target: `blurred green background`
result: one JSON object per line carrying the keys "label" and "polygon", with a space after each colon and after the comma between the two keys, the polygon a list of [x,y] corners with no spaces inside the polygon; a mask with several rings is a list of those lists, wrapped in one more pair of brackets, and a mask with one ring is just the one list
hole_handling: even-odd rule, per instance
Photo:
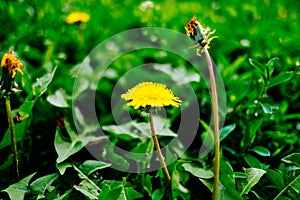
{"label": "blurred green background", "polygon": [[[189,19],[195,15],[204,27],[210,27],[219,38],[211,42],[210,53],[222,76],[226,91],[227,115],[225,125],[236,123],[236,130],[221,143],[224,147],[224,156],[236,170],[262,162],[264,166],[277,168],[283,157],[294,152],[299,152],[300,111],[300,69],[300,17],[300,1],[284,0],[272,1],[268,0],[224,1],[140,1],[126,0],[122,2],[105,0],[77,1],[58,0],[54,1],[22,0],[0,1],[1,22],[0,43],[0,56],[5,54],[12,47],[25,66],[25,76],[18,75],[16,80],[23,91],[12,98],[12,107],[16,111],[28,96],[34,95],[32,86],[38,78],[53,71],[58,66],[53,79],[46,92],[42,94],[32,110],[32,118],[20,140],[20,154],[22,158],[22,172],[24,176],[36,171],[43,175],[55,171],[56,153],[53,144],[57,125],[61,117],[72,118],[71,107],[73,87],[75,78],[74,73],[85,57],[102,41],[123,31],[140,27],[160,27],[184,33],[184,27]],[[115,123],[108,108],[112,91],[119,78],[127,71],[143,63],[156,62],[173,66],[182,66],[184,62],[170,54],[163,56],[150,50],[138,52],[132,56],[128,55],[122,60],[114,62],[111,66],[112,75],[105,78],[97,90],[100,103],[96,109],[104,117],[98,120],[103,124],[107,125]],[[249,58],[254,59],[263,66],[273,57],[278,57],[272,73],[273,81],[279,84],[268,86],[264,85],[260,74],[250,65]],[[198,96],[203,120],[209,122],[210,98],[204,83],[191,83]],[[8,175],[9,169],[9,147],[2,142],[1,157],[1,189],[12,183]],[[90,15],[88,22],[67,23],[66,19],[71,12],[84,12]],[[0,102],[0,140],[8,128],[4,102]],[[271,153],[267,158],[249,153],[254,146],[263,146]],[[195,157],[200,143],[195,141],[187,153],[190,157]],[[50,95],[55,96],[58,90],[64,100],[57,103],[48,100]],[[175,110],[174,118],[170,119],[171,129],[175,129],[178,115]],[[87,155],[82,151],[75,160],[81,163],[80,155]],[[186,67],[186,73],[195,73],[193,69]],[[281,73],[293,75],[277,78]],[[199,135],[206,130],[202,126],[199,130]],[[250,136],[245,136],[249,132],[255,133]],[[268,190],[260,189],[260,194]],[[270,197],[265,193],[264,197]],[[245,159],[245,155],[250,155]]]}

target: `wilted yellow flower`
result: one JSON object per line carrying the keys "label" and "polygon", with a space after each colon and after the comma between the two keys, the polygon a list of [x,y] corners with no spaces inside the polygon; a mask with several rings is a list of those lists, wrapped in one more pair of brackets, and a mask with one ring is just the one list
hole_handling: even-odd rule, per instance
{"label": "wilted yellow flower", "polygon": [[179,107],[181,100],[177,97],[174,96],[173,92],[164,85],[159,83],[147,82],[142,82],[130,89],[124,94],[121,95],[121,98],[126,99],[124,100],[130,101],[126,104],[129,106],[133,106],[135,110],[141,107],[142,107],[146,108],[147,106],[159,108],[158,107],[168,106],[170,105],[172,106]]}
{"label": "wilted yellow flower", "polygon": [[81,12],[73,12],[71,13],[67,16],[66,21],[68,24],[72,24],[78,22],[85,22],[89,21],[90,17],[91,16],[87,13]]}
{"label": "wilted yellow flower", "polygon": [[200,24],[197,20],[195,16],[191,19],[191,20],[187,22],[187,27],[184,27],[186,31],[186,34],[193,39],[195,39],[195,36],[196,32],[195,27],[199,25],[197,24]]}
{"label": "wilted yellow flower", "polygon": [[211,41],[215,38],[219,38],[216,36],[211,37],[212,34],[214,34],[215,30],[211,32],[209,27],[206,28],[202,27],[199,21],[196,20],[198,19],[194,16],[191,20],[187,22],[187,27],[185,27],[186,33],[186,34],[194,40],[195,44],[199,45],[204,48],[209,49],[210,47],[209,45]]}
{"label": "wilted yellow flower", "polygon": [[18,58],[16,58],[13,51],[11,50],[9,50],[9,52],[3,55],[1,62],[1,67],[3,68],[7,68],[9,73],[9,76],[12,78],[14,78],[17,72],[21,72],[19,73],[23,74],[22,67],[23,69],[23,65]]}
{"label": "wilted yellow flower", "polygon": [[23,74],[23,70],[22,72],[23,65],[19,59],[15,57],[14,52],[11,50],[9,50],[9,52],[3,55],[1,62],[2,75],[0,81],[0,89],[2,90],[11,91],[15,86],[14,79],[17,72],[21,72],[19,73]]}

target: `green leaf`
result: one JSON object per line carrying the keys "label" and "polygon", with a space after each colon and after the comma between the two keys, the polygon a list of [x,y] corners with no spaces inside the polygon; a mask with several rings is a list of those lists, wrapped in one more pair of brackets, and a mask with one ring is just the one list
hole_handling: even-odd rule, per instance
{"label": "green leaf", "polygon": [[219,192],[218,199],[235,200],[244,200],[237,192],[234,188],[229,190],[227,187],[222,184],[222,182],[220,182],[220,184],[218,188]]}
{"label": "green leaf", "polygon": [[156,189],[153,193],[152,195],[152,199],[155,200],[162,200],[164,196],[164,191],[161,189]]}
{"label": "green leaf", "polygon": [[[56,131],[54,143],[55,149],[58,155],[57,161],[55,162],[60,163],[64,161],[72,155],[76,153],[82,149],[87,144],[92,141],[98,140],[102,140],[106,138],[105,136],[94,136],[94,135],[90,133],[98,129],[98,125],[93,126],[93,125],[88,126],[84,128],[80,135],[76,134],[72,129],[70,124],[66,121],[65,122],[65,129],[62,129],[58,127]],[[68,134],[69,138],[70,139],[66,139],[61,135],[66,132]]]}
{"label": "green leaf", "polygon": [[[285,193],[285,192],[289,187],[293,188],[296,192],[297,193],[299,194],[300,188],[300,173],[299,175],[290,181],[287,185],[287,186],[282,189],[274,199],[275,200],[277,200],[281,195]],[[289,195],[291,195],[291,192],[289,192]]]}
{"label": "green leaf", "polygon": [[248,131],[247,129],[244,133],[243,142],[245,150],[246,149],[253,144],[253,142],[257,134],[256,133],[258,129],[259,129],[261,125],[263,120],[261,119],[263,118],[258,118],[260,119],[256,119],[252,121],[249,124]]}
{"label": "green leaf", "polygon": [[289,173],[284,163],[280,163],[279,168],[280,172],[285,176],[288,176]]}
{"label": "green leaf", "polygon": [[131,187],[124,187],[125,195],[127,199],[136,199],[144,197],[143,195],[135,190]]}
{"label": "green leaf", "polygon": [[16,183],[9,186],[9,187],[1,191],[8,193],[9,196],[11,200],[23,200],[25,195],[25,193],[29,191],[28,184],[31,179],[36,173],[34,173],[28,176]]}
{"label": "green leaf", "polygon": [[235,171],[234,176],[235,179],[240,178],[247,178],[248,177],[247,174],[246,174],[243,172],[236,172]]}
{"label": "green leaf", "polygon": [[0,167],[0,171],[5,169],[11,166],[13,162],[12,159],[12,155],[10,154],[5,158],[3,158],[2,162],[3,162]]}
{"label": "green leaf", "polygon": [[270,78],[274,70],[274,66],[275,62],[278,62],[279,60],[279,58],[277,57],[273,57],[275,58],[270,59],[267,64],[268,74]]}
{"label": "green leaf", "polygon": [[283,158],[282,157],[282,161],[289,164],[293,164],[299,167],[300,167],[300,153],[295,153],[291,154]]}
{"label": "green leaf", "polygon": [[206,170],[201,168],[195,164],[191,163],[185,163],[181,165],[183,166],[183,168],[187,171],[194,175],[195,176],[199,178],[208,179],[213,177],[214,176],[213,172]]}
{"label": "green leaf", "polygon": [[[151,138],[151,132],[149,123],[141,122],[138,123],[134,121],[130,121],[130,122],[124,124],[118,125],[114,125],[102,126],[102,129],[109,132],[119,138],[125,140],[129,141],[133,139],[137,139],[144,140],[148,138]],[[160,125],[159,127],[160,123],[155,123],[155,128],[157,136],[162,136],[177,137],[177,134],[170,130],[168,126],[168,123],[164,123],[161,127]],[[155,121],[158,122],[160,121]]]}
{"label": "green leaf", "polygon": [[70,199],[69,196],[72,192],[73,189],[69,189],[71,190],[68,190],[61,194],[58,194],[58,197],[52,200],[69,200]]}
{"label": "green leaf", "polygon": [[87,176],[78,168],[74,165],[72,165],[74,170],[77,172],[78,172],[78,176],[82,179],[83,179],[79,185],[74,186],[74,188],[82,193],[86,196],[90,198],[91,199],[97,199],[97,197],[99,194],[101,190],[98,185],[97,185]]}
{"label": "green leaf", "polygon": [[279,61],[279,58],[277,57],[273,57],[275,58],[271,58],[268,62],[267,65],[274,65],[274,63]]}
{"label": "green leaf", "polygon": [[183,182],[181,177],[181,173],[176,169],[175,169],[172,174],[171,183],[172,181],[172,195],[175,200],[178,197],[180,197],[185,200],[189,200],[190,198],[190,191],[181,183]]}
{"label": "green leaf", "polygon": [[39,194],[44,194],[46,189],[59,177],[59,174],[55,173],[53,174],[47,175],[37,179],[30,184],[30,187],[31,189]]}
{"label": "green leaf", "polygon": [[250,133],[250,144],[252,144],[255,137],[257,131],[261,125],[263,120],[262,119],[258,119],[256,120],[255,120],[252,122],[251,123],[249,131]]}
{"label": "green leaf", "polygon": [[156,64],[152,67],[156,70],[161,71],[165,73],[171,77],[173,81],[174,81],[179,85],[181,85],[193,82],[198,82],[200,81],[200,77],[198,73],[193,72],[189,71],[184,67],[180,67],[174,68],[171,67],[171,64]]}
{"label": "green leaf", "polygon": [[123,186],[122,182],[113,180],[111,181],[105,180],[107,181],[104,181],[100,184],[103,184],[102,189],[101,187],[102,190],[98,198],[100,200],[104,200],[111,199],[118,200],[121,194],[123,187]]}
{"label": "green leaf", "polygon": [[241,185],[240,195],[248,194],[252,187],[253,187],[258,183],[260,179],[266,172],[265,170],[254,168],[247,168],[249,169],[245,169],[245,173],[249,176],[248,177],[247,179],[241,179],[239,182],[240,187]]}
{"label": "green leaf", "polygon": [[78,191],[85,195],[86,196],[90,199],[98,199],[98,198],[100,191],[95,188],[90,182],[86,180],[82,180],[79,185],[75,185],[74,188]]}
{"label": "green leaf", "polygon": [[[219,199],[224,200],[222,199],[231,200],[243,200],[243,198],[239,195],[235,189],[236,188],[230,189],[226,188],[222,183],[220,180],[218,190],[219,191],[218,198]],[[213,187],[214,183],[213,182],[206,179],[200,179],[201,182],[212,192],[213,192]]]}
{"label": "green leaf", "polygon": [[80,126],[84,126],[83,127],[88,125],[85,119],[85,118],[78,107],[75,107],[74,109],[74,113],[73,113],[75,118],[76,118]]}
{"label": "green leaf", "polygon": [[149,138],[149,139],[140,142],[132,149],[127,154],[126,152],[125,157],[134,161],[135,163],[136,161],[137,167],[139,172],[145,171],[147,168],[148,170],[151,165],[151,160],[153,156],[154,147],[154,143],[152,139]]}
{"label": "green leaf", "polygon": [[72,164],[68,162],[64,162],[62,163],[56,163],[56,168],[60,171],[58,172],[62,175],[65,173],[66,169],[72,167]]}
{"label": "green leaf", "polygon": [[147,165],[151,166],[150,165],[150,161],[152,157],[154,148],[154,144],[153,140],[149,138],[149,139],[146,140],[138,143],[137,144],[134,148],[129,151],[131,152],[126,153],[125,156],[126,157],[136,161],[137,162],[146,163],[144,164],[148,163]]}
{"label": "green leaf", "polygon": [[[31,121],[32,111],[38,99],[47,89],[47,87],[51,82],[57,67],[53,70],[53,72],[46,75],[41,78],[44,81],[40,82],[38,80],[37,78],[37,82],[37,83],[33,84],[37,86],[34,87],[41,87],[44,89],[36,94],[34,98],[30,95],[26,98],[25,102],[22,104],[18,110],[18,112],[21,116],[22,118],[22,122],[18,124],[15,124],[16,140],[18,142],[22,140],[23,140],[26,130],[27,132],[27,127],[29,126]],[[7,130],[0,144],[0,149],[10,145],[10,132],[11,131]]]}
{"label": "green leaf", "polygon": [[65,140],[62,136],[61,128],[57,128],[57,129],[55,137],[54,144],[56,152],[58,155],[58,157],[56,161],[58,163],[60,163],[64,161],[70,156],[81,150],[84,146],[84,145],[80,139],[74,131],[72,130],[71,129],[68,123],[64,123],[66,124],[66,129],[70,137],[70,142]]}
{"label": "green leaf", "polygon": [[279,190],[283,189],[284,187],[284,178],[283,174],[275,170],[272,170],[268,169],[267,172],[266,176],[267,174],[267,176],[274,185],[276,185]]}
{"label": "green leaf", "polygon": [[106,168],[111,166],[111,164],[110,163],[106,163],[101,161],[91,160],[86,160],[84,163],[79,166],[79,168],[82,172],[88,176],[92,173],[98,170]]}
{"label": "green leaf", "polygon": [[234,177],[234,173],[232,168],[229,162],[224,162],[226,161],[222,160],[220,162],[221,166],[220,167],[220,184],[219,188],[220,192],[219,199],[221,196],[221,199],[228,199],[243,200],[236,189],[235,181]]}
{"label": "green leaf", "polygon": [[261,74],[264,79],[265,83],[267,80],[267,76],[265,66],[260,63],[257,61],[251,58],[249,58],[249,62],[251,65],[253,67]]}
{"label": "green leaf", "polygon": [[34,95],[39,96],[40,96],[45,92],[46,92],[48,86],[51,82],[54,76],[55,72],[57,68],[57,66],[53,69],[52,73],[49,73],[40,78],[37,78],[37,82],[32,85],[34,93]]}
{"label": "green leaf", "polygon": [[112,144],[107,144],[105,147],[104,151],[103,151],[102,155],[105,160],[107,160],[112,163],[113,166],[117,166],[123,170],[127,170],[128,169],[130,165],[128,161],[122,156],[118,154],[114,151],[114,145]]}
{"label": "green leaf", "polygon": [[[198,179],[212,192],[213,192],[213,185],[214,185],[213,181],[212,181],[205,179],[200,179],[202,178]],[[219,190],[220,192],[220,188],[221,184],[219,184]]]}
{"label": "green leaf", "polygon": [[270,156],[271,155],[270,151],[266,148],[261,146],[256,146],[249,151],[252,151],[256,153],[261,156]]}
{"label": "green leaf", "polygon": [[202,149],[200,149],[201,155],[198,156],[202,157],[203,155],[207,155],[208,151],[210,151],[211,147],[213,147],[215,143],[214,142],[214,133],[212,129],[211,129],[207,123],[200,119],[201,120],[199,120],[201,124],[205,130],[206,131],[202,133],[201,136],[203,142]]}
{"label": "green leaf", "polygon": [[112,181],[106,180],[101,183],[102,187],[102,190],[98,198],[100,200],[105,200],[109,199],[116,200],[132,200],[143,197],[143,195],[136,191],[131,187],[125,187],[123,183],[121,181],[117,181],[113,180]]}
{"label": "green leaf", "polygon": [[[32,110],[36,102],[34,101],[25,101],[21,106],[18,111],[21,115],[22,119],[22,123],[16,124],[15,125],[16,141],[18,142],[22,140],[23,140],[25,133],[26,129],[28,126],[31,120],[31,118]],[[10,133],[9,128],[5,133],[5,134],[0,144],[0,149],[10,145],[11,143],[10,137]]]}
{"label": "green leaf", "polygon": [[80,94],[84,91],[85,91],[89,88],[89,84],[91,77],[94,73],[93,72],[93,68],[88,64],[89,62],[88,60],[85,64],[84,72],[81,73],[81,77],[82,75],[85,77],[78,78],[78,70],[79,70],[81,66],[80,64],[76,65],[75,66],[74,68],[70,70],[70,72],[76,79],[77,77],[76,81],[78,81],[78,88],[75,88],[77,89],[73,91],[73,95],[74,99],[77,99]]}
{"label": "green leaf", "polygon": [[220,141],[221,141],[227,137],[236,127],[236,126],[235,122],[234,124],[231,124],[224,127],[223,128],[220,134]]}
{"label": "green leaf", "polygon": [[67,107],[69,106],[66,100],[66,98],[67,98],[65,93],[63,89],[60,89],[56,91],[55,94],[50,95],[47,97],[47,101],[51,104],[57,107]]}
{"label": "green leaf", "polygon": [[151,183],[152,176],[148,174],[146,175],[144,175],[142,179],[142,182],[143,188],[148,194],[150,197],[152,194],[152,181]]}
{"label": "green leaf", "polygon": [[289,81],[293,76],[293,72],[285,72],[281,73],[274,78],[271,78],[269,84],[268,83],[268,88],[270,88],[283,83]]}
{"label": "green leaf", "polygon": [[272,108],[269,104],[265,103],[260,103],[259,101],[259,103],[263,110],[265,114],[272,114]]}
{"label": "green leaf", "polygon": [[177,155],[174,153],[172,153],[169,147],[170,146],[166,146],[166,156],[165,161],[167,166],[169,165],[178,159]]}
{"label": "green leaf", "polygon": [[[235,196],[232,196],[229,192],[229,190],[225,188],[226,187],[222,184],[221,180],[219,183],[218,190],[218,199],[235,200],[243,200],[239,195]],[[201,179],[200,177],[200,181],[212,192],[213,192],[213,188],[214,184],[213,181],[210,181],[206,179]]]}
{"label": "green leaf", "polygon": [[300,175],[297,175],[299,176],[294,179],[292,184],[291,185],[291,186],[296,193],[299,194],[300,192]]}
{"label": "green leaf", "polygon": [[262,168],[261,162],[256,158],[251,155],[248,154],[244,156],[243,157],[247,164],[251,167],[258,168]]}

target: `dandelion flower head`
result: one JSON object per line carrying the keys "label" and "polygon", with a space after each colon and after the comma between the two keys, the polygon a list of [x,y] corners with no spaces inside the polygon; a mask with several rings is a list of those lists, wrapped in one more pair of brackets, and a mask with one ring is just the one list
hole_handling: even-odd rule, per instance
{"label": "dandelion flower head", "polygon": [[[199,44],[202,48],[201,50],[202,52],[204,48],[208,49],[210,48],[209,43],[214,39],[219,37],[217,36],[210,36],[215,33],[215,30],[211,31],[209,27],[206,28],[202,27],[199,21],[196,20],[198,19],[194,16],[191,20],[187,22],[187,27],[185,27],[186,33],[195,43],[195,44]],[[199,51],[199,48],[198,49]]]}
{"label": "dandelion flower head", "polygon": [[159,83],[149,82],[142,82],[130,89],[124,94],[121,95],[121,98],[126,99],[124,100],[130,101],[126,104],[129,106],[133,106],[135,110],[141,107],[145,108],[150,106],[151,107],[160,108],[158,107],[171,106],[179,107],[181,100],[173,94],[173,92],[164,85]]}
{"label": "dandelion flower head", "polygon": [[79,22],[84,22],[84,23],[88,21],[89,21],[90,17],[91,16],[87,13],[81,12],[73,12],[71,13],[67,16],[66,21],[69,24],[71,24]]}
{"label": "dandelion flower head", "polygon": [[5,53],[3,57],[2,58],[1,62],[2,72],[5,67],[8,72],[9,77],[13,79],[18,71],[19,72],[22,74],[23,74],[22,67],[23,69],[23,65],[19,59],[15,57],[15,56],[14,52],[10,49],[8,53]]}

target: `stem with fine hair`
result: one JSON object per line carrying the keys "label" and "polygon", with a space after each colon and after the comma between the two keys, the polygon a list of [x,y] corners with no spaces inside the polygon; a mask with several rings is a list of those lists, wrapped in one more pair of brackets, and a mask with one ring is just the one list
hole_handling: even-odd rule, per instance
{"label": "stem with fine hair", "polygon": [[11,108],[10,100],[10,96],[8,95],[5,97],[6,101],[6,105],[7,115],[10,132],[11,142],[12,150],[13,166],[15,175],[18,181],[20,178],[19,171],[17,150],[16,135],[14,127],[14,125]]}
{"label": "stem with fine hair", "polygon": [[154,145],[156,149],[159,160],[162,167],[163,172],[167,182],[168,186],[172,185],[171,184],[171,179],[167,168],[165,163],[164,158],[161,151],[156,133],[154,128],[154,124],[152,115],[151,111],[149,111],[150,125],[151,130],[152,134],[153,142],[154,140]]}
{"label": "stem with fine hair", "polygon": [[218,107],[218,100],[214,72],[212,63],[211,58],[207,49],[205,47],[204,50],[208,66],[208,68],[210,79],[211,87],[212,105],[214,130],[215,146],[215,154],[214,173],[214,177],[213,196],[213,200],[217,200],[218,198],[219,175],[220,171],[220,145],[219,126]]}

